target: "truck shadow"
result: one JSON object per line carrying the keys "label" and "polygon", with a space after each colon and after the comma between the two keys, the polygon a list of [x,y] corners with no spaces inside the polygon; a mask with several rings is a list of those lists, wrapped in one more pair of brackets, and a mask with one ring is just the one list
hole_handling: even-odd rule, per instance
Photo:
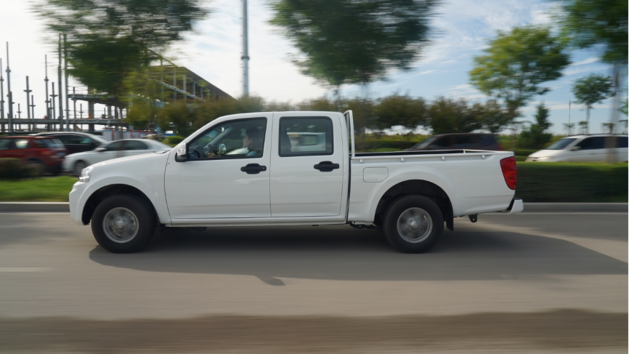
{"label": "truck shadow", "polygon": [[459,228],[457,232],[446,231],[438,244],[431,252],[423,254],[403,254],[393,251],[379,232],[368,230],[354,230],[346,226],[323,226],[319,227],[229,228],[214,228],[201,232],[173,229],[156,236],[145,252],[134,254],[112,254],[97,246],[89,254],[90,259],[102,265],[153,272],[175,272],[188,273],[253,275],[270,285],[284,286],[283,278],[338,280],[380,280],[397,281],[434,280],[478,280],[515,279],[521,277],[561,275],[627,274],[627,263],[618,260],[567,241],[529,234],[467,230]]}

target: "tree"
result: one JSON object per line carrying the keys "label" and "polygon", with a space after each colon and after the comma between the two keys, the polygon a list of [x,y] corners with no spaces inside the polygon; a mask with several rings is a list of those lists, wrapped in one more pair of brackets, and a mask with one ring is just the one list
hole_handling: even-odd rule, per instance
{"label": "tree", "polygon": [[573,45],[579,48],[586,48],[598,45],[602,50],[602,61],[613,64],[626,64],[628,52],[628,23],[627,16],[629,3],[625,0],[558,0],[562,5],[562,15],[560,19],[563,33]]}
{"label": "tree", "polygon": [[84,84],[92,88],[118,96],[124,91],[124,78],[136,69],[148,66],[153,59],[173,42],[182,39],[182,34],[192,29],[193,22],[204,17],[209,12],[198,5],[198,0],[41,0],[34,5],[34,10],[44,22],[50,32],[67,36],[69,61],[73,68],[70,73]]}
{"label": "tree", "polygon": [[454,133],[466,133],[482,128],[481,118],[477,110],[471,109],[467,106],[467,102],[462,99],[457,100],[440,97],[431,103],[428,109],[428,123],[433,130],[433,134]]}
{"label": "tree", "polygon": [[589,133],[589,129],[590,111],[594,105],[613,95],[612,83],[610,77],[596,74],[591,74],[583,78],[576,80],[572,88],[572,91],[576,98],[576,102],[585,105],[586,109],[586,133]]}
{"label": "tree", "polygon": [[380,99],[375,108],[376,121],[375,124],[381,130],[390,128],[394,126],[401,126],[409,130],[414,131],[418,126],[426,124],[427,103],[421,98],[414,99],[406,96],[396,94]]}
{"label": "tree", "polygon": [[478,112],[481,122],[483,128],[486,129],[495,135],[501,131],[509,124],[510,120],[509,116],[496,100],[489,100],[483,105],[479,103],[474,104],[472,109]]}
{"label": "tree", "polygon": [[519,114],[519,108],[524,107],[534,96],[546,94],[551,89],[541,86],[542,83],[558,79],[562,75],[561,70],[569,64],[569,57],[566,51],[566,44],[551,34],[549,28],[539,27],[516,27],[510,33],[499,31],[497,37],[490,41],[488,48],[484,50],[485,54],[474,58],[475,66],[470,73],[470,82],[482,92],[503,102],[511,123]]}
{"label": "tree", "polygon": [[340,86],[344,84],[365,84],[385,77],[388,69],[408,69],[410,65],[418,56],[423,44],[427,41],[428,23],[432,8],[437,4],[437,0],[364,0],[360,1],[346,0],[276,0],[271,4],[275,13],[271,23],[282,28],[286,36],[294,43],[301,55],[293,60],[303,73],[334,89],[338,102]]}
{"label": "tree", "polygon": [[519,137],[518,146],[523,148],[540,149],[544,147],[552,139],[552,134],[545,131],[553,125],[548,121],[549,113],[549,109],[541,102],[537,107],[537,112],[535,116],[536,122],[531,124],[529,128],[522,131]]}
{"label": "tree", "polygon": [[[628,22],[627,18],[628,8],[627,0],[559,0],[563,8],[561,21],[563,33],[573,45],[579,48],[588,48],[593,47],[602,49],[602,61],[612,64],[612,75],[614,95],[612,112],[609,126],[613,129],[618,126],[619,116],[619,110],[621,106],[620,97],[622,71],[626,73],[628,58]],[[615,136],[606,138],[606,146],[609,150],[607,161],[613,163],[616,157],[613,149],[616,145]]]}

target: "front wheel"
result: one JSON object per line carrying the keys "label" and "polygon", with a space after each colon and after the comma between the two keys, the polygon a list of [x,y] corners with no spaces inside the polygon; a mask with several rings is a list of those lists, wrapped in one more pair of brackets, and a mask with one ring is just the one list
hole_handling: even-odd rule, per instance
{"label": "front wheel", "polygon": [[437,241],[443,231],[443,216],[441,211],[434,201],[426,197],[418,195],[408,195],[400,198],[393,202],[386,214],[383,226],[383,231],[389,242],[396,250],[406,253],[419,253],[429,250]]}
{"label": "front wheel", "polygon": [[155,232],[156,218],[152,205],[145,200],[133,195],[115,195],[104,200],[95,209],[91,224],[92,231],[95,238],[101,247],[113,253],[130,253],[140,251],[150,240]]}

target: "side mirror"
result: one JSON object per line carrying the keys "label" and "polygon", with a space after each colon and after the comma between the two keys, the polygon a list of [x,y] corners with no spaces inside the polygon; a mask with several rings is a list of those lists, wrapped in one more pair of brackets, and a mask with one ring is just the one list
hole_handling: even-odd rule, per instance
{"label": "side mirror", "polygon": [[106,151],[106,148],[102,147],[98,147],[100,148],[96,148],[95,151],[98,152],[102,152]]}
{"label": "side mirror", "polygon": [[581,150],[581,147],[579,146],[575,146],[571,148],[571,151],[577,151]]}
{"label": "side mirror", "polygon": [[187,161],[188,157],[187,151],[187,147],[188,146],[184,145],[178,149],[177,150],[175,156],[175,161],[178,162],[183,162]]}

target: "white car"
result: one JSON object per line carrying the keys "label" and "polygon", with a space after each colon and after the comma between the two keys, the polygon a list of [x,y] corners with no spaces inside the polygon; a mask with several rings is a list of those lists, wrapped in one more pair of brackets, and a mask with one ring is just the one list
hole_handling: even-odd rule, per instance
{"label": "white car", "polygon": [[[582,135],[566,137],[556,142],[545,149],[536,152],[528,156],[526,161],[533,162],[605,162],[610,151],[605,146],[605,138],[611,135],[605,134],[599,135]],[[628,139],[627,135],[616,135],[616,147],[614,152],[616,156],[615,160],[618,162],[626,162],[628,159]]]}
{"label": "white car", "polygon": [[100,162],[116,158],[170,150],[170,146],[157,141],[146,139],[122,139],[103,144],[94,150],[71,154],[66,156],[63,165],[63,170],[78,176],[85,167]]}

